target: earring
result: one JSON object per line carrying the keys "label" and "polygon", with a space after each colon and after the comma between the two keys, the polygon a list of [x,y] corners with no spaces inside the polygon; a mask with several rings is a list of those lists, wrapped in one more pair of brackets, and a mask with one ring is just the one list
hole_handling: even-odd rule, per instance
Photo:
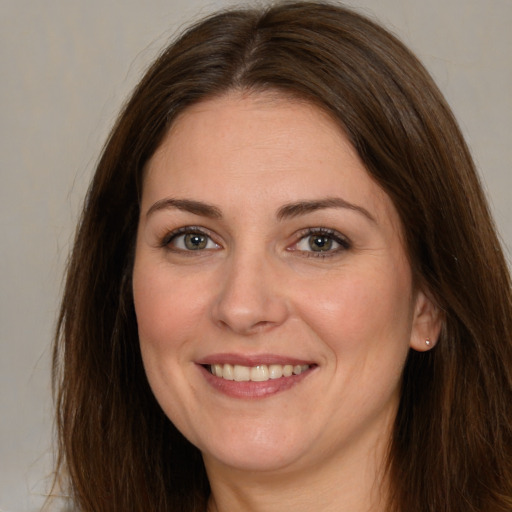
{"label": "earring", "polygon": [[431,344],[431,342],[429,338],[428,337],[425,341],[425,344],[428,346],[432,345]]}

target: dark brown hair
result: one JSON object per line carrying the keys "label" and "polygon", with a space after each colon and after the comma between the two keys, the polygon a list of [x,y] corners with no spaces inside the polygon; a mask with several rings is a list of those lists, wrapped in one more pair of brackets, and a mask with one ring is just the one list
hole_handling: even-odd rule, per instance
{"label": "dark brown hair", "polygon": [[154,400],[142,367],[131,288],[131,273],[144,167],[178,114],[194,103],[231,91],[276,91],[312,102],[332,116],[348,135],[370,174],[391,198],[401,218],[409,258],[418,287],[425,289],[444,313],[444,324],[438,346],[425,353],[411,351],[405,367],[401,399],[387,463],[391,486],[389,510],[408,512],[510,512],[512,505],[512,304],[509,274],[474,166],[457,125],[444,99],[421,64],[396,38],[371,21],[343,7],[319,3],[301,2],[280,4],[260,10],[231,10],[212,16],[191,28],[167,48],[149,69],[122,112],[106,144],[85,203],[69,265],[54,353],[54,378],[59,446],[58,471],[79,510],[87,511],[205,511],[209,488],[200,454],[174,427]]}

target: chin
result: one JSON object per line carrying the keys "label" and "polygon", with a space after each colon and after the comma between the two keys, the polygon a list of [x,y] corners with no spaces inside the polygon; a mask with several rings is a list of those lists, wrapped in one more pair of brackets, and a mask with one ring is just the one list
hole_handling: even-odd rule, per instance
{"label": "chin", "polygon": [[207,470],[211,462],[214,466],[224,466],[240,472],[282,472],[287,469],[293,467],[299,458],[296,454],[287,453],[266,447],[262,449],[257,447],[254,447],[235,453],[231,451],[227,453],[223,451],[212,453],[203,452],[203,457]]}
{"label": "chin", "polygon": [[222,437],[223,443],[219,445],[205,446],[201,449],[207,468],[210,461],[216,465],[220,465],[240,471],[263,472],[273,472],[282,471],[300,465],[300,461],[307,458],[307,449],[308,443],[306,439],[302,439],[298,436],[290,436],[286,429],[281,429],[277,432],[261,429],[246,429],[243,436],[230,434]]}

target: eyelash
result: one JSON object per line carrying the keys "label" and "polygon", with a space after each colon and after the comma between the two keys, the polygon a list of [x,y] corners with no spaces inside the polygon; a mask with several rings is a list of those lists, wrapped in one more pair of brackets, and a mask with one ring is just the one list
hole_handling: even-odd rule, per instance
{"label": "eyelash", "polygon": [[201,252],[206,249],[198,250],[188,250],[174,247],[170,244],[181,236],[188,235],[197,235],[206,237],[209,241],[220,247],[218,243],[214,241],[210,233],[203,228],[196,226],[187,226],[171,231],[173,232],[168,233],[163,237],[160,246],[170,251],[179,252],[183,254]]}
{"label": "eyelash", "polygon": [[[320,227],[318,228],[308,228],[299,232],[298,239],[288,250],[292,252],[298,252],[304,257],[326,258],[335,256],[344,251],[351,249],[352,245],[350,241],[343,235],[335,230]],[[197,226],[187,226],[172,231],[164,236],[161,241],[160,246],[170,251],[179,252],[183,254],[192,255],[192,253],[201,252],[208,249],[190,250],[174,247],[170,244],[182,235],[198,235],[206,237],[208,242],[212,242],[218,246],[221,247],[212,237],[209,231]],[[332,250],[321,251],[307,250],[296,249],[300,243],[313,236],[317,236],[324,237],[340,246]]]}
{"label": "eyelash", "polygon": [[291,251],[299,251],[303,257],[326,258],[336,256],[341,252],[351,249],[352,245],[350,241],[342,234],[334,230],[326,228],[308,228],[299,233],[300,238],[292,247],[297,247],[299,243],[314,236],[319,236],[327,238],[339,245],[340,246],[333,250],[321,251],[306,251],[294,248],[288,249]]}

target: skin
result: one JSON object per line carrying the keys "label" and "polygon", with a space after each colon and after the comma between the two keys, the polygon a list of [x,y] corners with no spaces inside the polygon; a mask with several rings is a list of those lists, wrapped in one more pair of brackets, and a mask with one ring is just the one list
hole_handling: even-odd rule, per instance
{"label": "skin", "polygon": [[[338,125],[315,106],[274,95],[232,93],[194,105],[178,118],[146,168],[133,277],[133,289],[143,360],[150,385],[163,410],[186,437],[201,450],[212,488],[210,510],[328,510],[360,512],[384,510],[386,483],[383,470],[387,445],[398,404],[401,373],[409,349],[426,350],[433,347],[440,328],[437,310],[421,290],[414,290],[410,266],[402,244],[400,222],[391,200],[371,178]],[[254,361],[271,357],[307,361],[312,367],[292,385],[260,394],[248,384],[246,396],[231,395],[212,385],[212,376],[199,364],[221,353]],[[188,251],[181,228],[204,235],[205,248]],[[282,209],[291,203],[323,201],[327,198],[350,204],[309,208]],[[310,228],[327,243],[325,251],[312,251]],[[214,212],[191,206],[176,199],[214,206]],[[320,227],[331,231],[318,233]]]}

